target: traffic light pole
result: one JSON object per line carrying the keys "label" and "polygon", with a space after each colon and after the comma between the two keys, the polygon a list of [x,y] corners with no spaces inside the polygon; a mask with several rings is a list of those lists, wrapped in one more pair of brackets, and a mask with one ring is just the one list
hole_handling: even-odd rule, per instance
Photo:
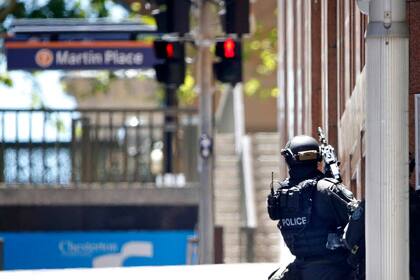
{"label": "traffic light pole", "polygon": [[[198,87],[200,103],[199,107],[200,113],[200,139],[207,139],[206,144],[208,145],[208,139],[213,139],[212,104],[212,58],[210,50],[213,40],[210,27],[211,23],[210,16],[210,1],[206,0],[198,0],[199,14],[199,23],[196,42],[198,49]],[[200,172],[200,193],[199,216],[199,260],[200,264],[209,264],[214,263],[214,206],[212,177],[213,167],[213,157],[212,153],[205,153],[201,152],[200,162],[199,166]]]}
{"label": "traffic light pole", "polygon": [[[164,124],[165,122],[164,139],[164,144],[165,170],[164,168],[165,173],[173,173],[173,140],[175,131],[176,121],[176,116],[172,110],[170,113],[165,114],[165,119]],[[172,84],[170,84],[165,86],[165,107],[171,109],[176,108],[177,104],[176,94],[177,86]]]}

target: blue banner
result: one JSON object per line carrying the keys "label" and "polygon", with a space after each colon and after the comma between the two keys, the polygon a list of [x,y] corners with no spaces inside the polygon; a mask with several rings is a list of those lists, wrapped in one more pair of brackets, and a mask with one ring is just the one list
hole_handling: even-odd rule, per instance
{"label": "blue banner", "polygon": [[8,270],[17,269],[38,269],[61,268],[92,267],[148,266],[153,265],[177,265],[186,264],[187,254],[188,238],[194,235],[194,231],[131,231],[127,232],[57,232],[51,233],[47,232],[33,233],[0,233],[0,237],[4,242],[4,269]]}
{"label": "blue banner", "polygon": [[86,42],[82,41],[74,42],[13,42],[5,42],[8,70],[73,70],[128,69],[151,68],[157,63],[151,43],[135,41],[98,41]]}

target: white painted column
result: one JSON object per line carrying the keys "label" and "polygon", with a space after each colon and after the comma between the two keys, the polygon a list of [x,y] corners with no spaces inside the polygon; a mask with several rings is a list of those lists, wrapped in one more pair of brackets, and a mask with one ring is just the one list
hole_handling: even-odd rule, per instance
{"label": "white painted column", "polygon": [[367,50],[366,65],[367,69],[366,130],[367,149],[366,162],[366,270],[368,280],[380,279],[382,280],[409,279],[408,264],[408,32],[405,20],[405,1],[399,0],[371,0],[369,7],[369,22],[367,34]]}

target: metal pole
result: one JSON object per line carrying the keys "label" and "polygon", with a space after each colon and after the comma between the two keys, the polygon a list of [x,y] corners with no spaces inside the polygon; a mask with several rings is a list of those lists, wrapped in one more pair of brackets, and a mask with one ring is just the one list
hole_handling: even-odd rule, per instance
{"label": "metal pole", "polygon": [[[277,97],[277,129],[279,134],[280,140],[280,145],[284,145],[288,139],[287,130],[287,103],[286,99],[287,95],[287,88],[286,81],[287,75],[286,71],[287,67],[286,60],[286,26],[285,22],[286,14],[285,7],[286,9],[286,0],[277,0],[278,14],[277,30],[278,34],[278,64],[279,66],[277,72],[277,85],[279,93]],[[284,177],[285,172],[280,173],[280,177]],[[283,166],[280,171],[286,170],[287,169]],[[279,156],[281,159],[282,157],[280,154]],[[282,158],[280,162],[283,162]]]}
{"label": "metal pole", "polygon": [[366,116],[366,143],[367,147],[366,164],[366,274],[368,280],[379,279],[387,280],[400,279],[409,279],[408,266],[408,159],[408,30],[405,20],[405,1],[371,0],[369,8],[369,21],[367,33],[366,72],[367,77]]}
{"label": "metal pole", "polygon": [[[212,138],[213,133],[212,112],[212,57],[210,51],[210,47],[213,43],[210,28],[210,1],[202,0],[198,0],[199,12],[199,24],[197,37],[198,57],[198,87],[200,102],[200,135]],[[211,153],[207,156],[201,156],[199,165],[200,175],[200,193],[199,216],[199,260],[200,264],[209,264],[214,263],[214,237],[213,194],[212,176],[213,168],[213,156]]]}
{"label": "metal pole", "polygon": [[[165,120],[164,125],[165,123],[164,136],[164,144],[165,150],[164,148],[165,166],[165,173],[173,173],[173,140],[175,132],[175,127],[176,115],[172,112],[165,114]],[[166,85],[165,90],[165,107],[171,109],[176,108],[177,104],[176,94],[177,86],[175,85]]]}

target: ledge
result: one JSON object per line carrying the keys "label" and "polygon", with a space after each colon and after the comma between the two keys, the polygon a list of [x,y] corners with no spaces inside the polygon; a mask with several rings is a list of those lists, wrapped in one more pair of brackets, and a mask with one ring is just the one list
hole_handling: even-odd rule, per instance
{"label": "ledge", "polygon": [[45,206],[62,205],[123,205],[131,205],[135,206],[146,205],[171,205],[175,206],[180,205],[198,205],[199,199],[199,188],[195,185],[189,185],[185,187],[162,187],[160,188],[135,185],[118,186],[114,184],[111,186],[104,186],[100,187],[92,185],[88,186],[67,187],[59,186],[48,187],[42,186],[20,187],[0,186],[0,206],[30,206],[41,205]]}

